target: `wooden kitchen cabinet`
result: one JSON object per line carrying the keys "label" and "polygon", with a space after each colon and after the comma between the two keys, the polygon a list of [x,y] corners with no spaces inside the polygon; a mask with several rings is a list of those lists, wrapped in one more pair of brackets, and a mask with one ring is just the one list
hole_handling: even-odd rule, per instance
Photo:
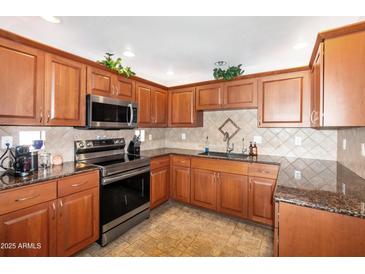
{"label": "wooden kitchen cabinet", "polygon": [[323,82],[324,64],[324,60],[323,43],[321,43],[319,47],[312,67],[311,74],[312,81],[311,96],[311,102],[310,123],[311,127],[319,127],[324,124],[322,119],[323,115]]}
{"label": "wooden kitchen cabinet", "polygon": [[213,171],[209,170],[205,170],[192,168],[191,171],[191,204],[210,209],[215,210],[217,209],[217,173]]}
{"label": "wooden kitchen cabinet", "polygon": [[257,177],[249,177],[249,219],[258,222],[269,225],[273,225],[274,213],[273,194],[275,186],[276,180],[272,179]]}
{"label": "wooden kitchen cabinet", "polygon": [[324,40],[324,60],[323,91],[323,126],[330,127],[334,126],[336,127],[365,126],[365,114],[364,110],[365,96],[365,80],[364,76],[365,66],[365,53],[364,49],[365,39],[365,31],[358,32]]}
{"label": "wooden kitchen cabinet", "polygon": [[56,254],[55,248],[56,238],[56,208],[55,201],[51,201],[35,205],[0,216],[0,241],[1,245],[0,252],[0,257],[11,256],[9,257],[20,256],[24,257],[33,256],[55,256]]}
{"label": "wooden kitchen cabinet", "polygon": [[113,79],[115,90],[115,96],[117,99],[130,101],[133,102],[135,101],[135,81],[131,79],[128,79],[122,76],[113,75]]}
{"label": "wooden kitchen cabinet", "polygon": [[2,103],[0,109],[0,124],[5,125],[39,125],[43,124],[43,113],[44,69],[44,52],[6,39],[0,38],[0,54],[1,58],[0,67],[0,96]]}
{"label": "wooden kitchen cabinet", "polygon": [[310,72],[306,70],[296,72],[281,74],[260,78],[258,81],[258,123],[259,127],[310,127],[310,103],[311,89]]}
{"label": "wooden kitchen cabinet", "polygon": [[248,214],[248,177],[240,175],[220,172],[218,174],[217,201],[217,210],[220,212],[235,216],[242,218],[247,218]]}
{"label": "wooden kitchen cabinet", "polygon": [[136,92],[138,107],[138,121],[139,127],[166,127],[168,119],[167,118],[167,91],[148,85],[143,83],[137,82],[136,87]]}
{"label": "wooden kitchen cabinet", "polygon": [[45,71],[45,125],[84,126],[85,124],[86,98],[86,66],[83,64],[51,54],[46,54]]}
{"label": "wooden kitchen cabinet", "polygon": [[190,167],[177,166],[173,166],[171,167],[172,173],[172,191],[171,195],[173,199],[183,202],[188,203],[190,203],[191,189],[191,172]]}
{"label": "wooden kitchen cabinet", "polygon": [[212,84],[197,86],[196,89],[196,109],[199,110],[208,110],[217,109],[221,108],[223,101],[223,84],[221,83],[215,83],[217,84]]}
{"label": "wooden kitchen cabinet", "polygon": [[115,92],[115,89],[113,83],[113,75],[112,73],[102,69],[89,66],[87,68],[87,93],[90,94],[109,97],[113,96]]}
{"label": "wooden kitchen cabinet", "polygon": [[169,156],[162,156],[164,157],[153,158],[151,161],[151,173],[150,178],[151,182],[150,193],[150,205],[151,209],[152,209],[165,202],[169,199],[170,195],[170,161]]}
{"label": "wooden kitchen cabinet", "polygon": [[203,126],[203,111],[197,111],[196,109],[195,87],[189,88],[175,89],[169,90],[169,127],[199,127]]}
{"label": "wooden kitchen cabinet", "polygon": [[257,79],[246,79],[242,80],[237,80],[231,81],[224,83],[223,92],[223,108],[227,109],[246,108],[257,108]]}
{"label": "wooden kitchen cabinet", "polygon": [[57,256],[68,256],[73,254],[88,245],[96,241],[99,237],[99,188],[93,188],[87,190],[66,196],[58,199],[57,237]]}

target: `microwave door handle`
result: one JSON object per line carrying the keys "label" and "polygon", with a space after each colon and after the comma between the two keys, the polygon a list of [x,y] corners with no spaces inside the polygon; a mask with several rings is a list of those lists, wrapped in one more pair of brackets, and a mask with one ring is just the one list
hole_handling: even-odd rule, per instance
{"label": "microwave door handle", "polygon": [[133,117],[134,119],[133,114],[133,108],[132,104],[128,104],[128,106],[130,110],[130,121],[128,122],[128,126],[131,126],[133,122]]}

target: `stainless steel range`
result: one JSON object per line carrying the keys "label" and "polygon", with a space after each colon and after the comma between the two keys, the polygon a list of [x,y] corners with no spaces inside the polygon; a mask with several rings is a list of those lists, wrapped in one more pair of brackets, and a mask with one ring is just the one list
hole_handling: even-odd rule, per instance
{"label": "stainless steel range", "polygon": [[132,227],[139,223],[150,216],[150,160],[142,156],[124,153],[125,143],[124,138],[116,138],[112,139],[88,140],[81,140],[75,141],[75,162],[82,162],[98,166],[101,172],[100,201],[100,236],[99,243],[104,246]]}

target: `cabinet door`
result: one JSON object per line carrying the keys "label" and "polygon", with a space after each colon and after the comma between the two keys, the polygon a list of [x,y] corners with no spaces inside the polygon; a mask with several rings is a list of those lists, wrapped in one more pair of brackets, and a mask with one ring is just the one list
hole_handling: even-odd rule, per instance
{"label": "cabinet door", "polygon": [[257,108],[257,79],[250,79],[248,80],[241,80],[231,81],[224,84],[223,108]]}
{"label": "cabinet door", "polygon": [[190,172],[190,168],[188,167],[172,166],[172,195],[175,200],[178,200],[186,203],[190,203],[191,190]]}
{"label": "cabinet door", "polygon": [[274,215],[273,210],[273,193],[275,185],[276,180],[256,177],[249,177],[249,217],[251,220],[259,222],[264,224],[273,225],[273,219]]}
{"label": "cabinet door", "polygon": [[215,172],[208,170],[192,169],[191,192],[191,203],[195,205],[210,209],[216,210],[217,208],[216,194],[217,190],[217,177]]}
{"label": "cabinet door", "polygon": [[364,75],[365,69],[365,52],[364,48],[365,40],[365,31],[355,33],[331,39],[325,40],[324,45],[324,97],[323,118],[324,126],[365,126],[365,114],[364,110],[365,96],[365,79]]}
{"label": "cabinet door", "polygon": [[169,199],[169,185],[170,171],[169,173],[170,167],[166,166],[161,168],[157,169],[151,171],[151,177],[150,200],[150,204],[151,208],[153,208],[161,204]]}
{"label": "cabinet door", "polygon": [[318,127],[324,124],[321,121],[322,114],[323,108],[322,110],[323,102],[323,43],[321,43],[315,58],[311,72],[312,79],[311,100],[311,106],[310,121],[311,127]]}
{"label": "cabinet door", "polygon": [[115,89],[113,81],[113,77],[115,77],[113,74],[104,70],[88,66],[87,69],[87,93],[90,94],[104,96],[113,96],[115,92]]}
{"label": "cabinet door", "polygon": [[248,180],[247,176],[225,173],[218,173],[218,178],[217,201],[217,211],[243,218],[246,218],[248,215]]}
{"label": "cabinet door", "polygon": [[32,48],[4,39],[0,38],[0,96],[2,103],[0,109],[0,124],[5,125],[39,125],[43,123],[43,101],[44,79],[44,53],[36,49]]}
{"label": "cabinet door", "polygon": [[144,85],[140,83],[136,83],[136,92],[138,107],[138,124],[140,127],[145,126],[149,127],[152,123],[151,114],[152,114],[151,109],[151,87],[147,85]]}
{"label": "cabinet door", "polygon": [[152,97],[151,103],[152,123],[157,127],[166,127],[168,118],[167,113],[167,92],[168,91],[159,89],[153,88],[151,93]]}
{"label": "cabinet door", "polygon": [[57,256],[68,256],[73,254],[97,240],[99,236],[99,192],[98,188],[90,189],[58,199],[57,237]]}
{"label": "cabinet door", "polygon": [[76,126],[85,126],[85,108],[86,92],[85,88],[86,82],[86,68],[83,64],[67,59],[55,55],[47,54],[46,57],[46,72],[45,93],[46,125],[53,125]]}
{"label": "cabinet door", "polygon": [[169,126],[174,127],[198,127],[203,125],[203,121],[202,117],[203,111],[196,111],[195,96],[195,88],[189,88],[185,89],[181,89],[171,90],[169,94]]}
{"label": "cabinet door", "polygon": [[114,76],[115,84],[114,83],[115,89],[115,97],[122,100],[135,101],[135,81],[130,79],[125,78],[121,76]]}
{"label": "cabinet door", "polygon": [[259,108],[258,113],[259,127],[310,127],[310,71],[301,71],[299,72],[289,73],[261,78],[258,82]]}
{"label": "cabinet door", "polygon": [[[56,233],[56,208],[55,201],[36,205],[0,216],[0,243],[5,245],[0,247],[0,256],[22,256],[26,257],[31,256],[55,256]],[[12,243],[16,246],[11,246]]]}
{"label": "cabinet door", "polygon": [[217,109],[221,108],[222,103],[223,99],[223,84],[218,83],[220,84],[214,84],[198,86],[196,88],[196,109],[198,110],[202,110]]}

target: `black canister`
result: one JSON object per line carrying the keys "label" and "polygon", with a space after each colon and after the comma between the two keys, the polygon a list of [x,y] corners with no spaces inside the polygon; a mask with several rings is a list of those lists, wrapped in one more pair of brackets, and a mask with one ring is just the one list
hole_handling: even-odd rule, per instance
{"label": "black canister", "polygon": [[31,171],[38,171],[38,151],[34,151],[30,152],[31,156]]}

